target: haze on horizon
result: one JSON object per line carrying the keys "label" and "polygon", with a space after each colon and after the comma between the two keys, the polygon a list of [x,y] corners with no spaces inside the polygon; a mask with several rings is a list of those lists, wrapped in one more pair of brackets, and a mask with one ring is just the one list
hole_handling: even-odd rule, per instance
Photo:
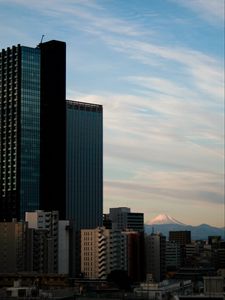
{"label": "haze on horizon", "polygon": [[5,48],[19,43],[35,48],[44,33],[44,41],[55,39],[65,41],[67,45],[67,99],[97,103],[104,105],[104,211],[108,212],[110,207],[127,206],[133,211],[144,212],[146,221],[150,220],[161,213],[165,213],[186,224],[197,225],[205,223],[219,227],[224,226],[224,0],[131,0],[127,1],[113,0],[41,0],[37,1],[17,0],[0,0],[0,47]]}

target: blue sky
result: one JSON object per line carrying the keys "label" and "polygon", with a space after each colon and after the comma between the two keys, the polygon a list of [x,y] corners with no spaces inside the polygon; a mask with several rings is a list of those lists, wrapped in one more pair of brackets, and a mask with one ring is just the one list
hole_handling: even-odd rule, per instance
{"label": "blue sky", "polygon": [[128,206],[134,211],[144,212],[146,222],[162,212],[168,214],[184,223],[194,225],[205,223],[217,226],[224,226],[224,0],[38,0],[0,0],[0,48],[19,44],[34,47],[39,43],[44,33],[44,41],[53,39],[64,40],[67,44],[67,98],[86,102],[101,103],[104,107],[104,211],[108,211],[109,207]]}

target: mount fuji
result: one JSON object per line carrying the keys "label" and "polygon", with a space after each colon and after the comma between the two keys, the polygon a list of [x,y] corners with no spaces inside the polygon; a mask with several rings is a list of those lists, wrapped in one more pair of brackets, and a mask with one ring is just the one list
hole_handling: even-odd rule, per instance
{"label": "mount fuji", "polygon": [[191,231],[191,234],[192,240],[207,240],[209,236],[213,236],[217,235],[222,237],[220,238],[224,239],[225,237],[225,228],[220,228],[211,226],[206,224],[202,224],[198,226],[195,226],[187,225],[166,214],[160,214],[145,224],[145,232],[148,234],[159,232],[161,233],[168,238],[169,234],[169,231]]}
{"label": "mount fuji", "polygon": [[173,224],[184,225],[185,227],[185,224],[166,214],[161,214],[159,215],[151,220],[152,221],[147,222],[147,224],[151,225],[158,224],[156,225],[163,224]]}

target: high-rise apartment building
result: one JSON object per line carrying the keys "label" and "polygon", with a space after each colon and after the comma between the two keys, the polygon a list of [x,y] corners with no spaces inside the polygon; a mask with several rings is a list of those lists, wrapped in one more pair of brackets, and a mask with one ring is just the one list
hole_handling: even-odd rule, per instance
{"label": "high-rise apartment building", "polygon": [[82,229],[81,232],[81,272],[85,278],[94,279],[106,279],[107,273],[107,265],[110,258],[108,254],[110,249],[109,245],[110,241],[110,230],[103,227],[98,227],[94,229]]}
{"label": "high-rise apartment building", "polygon": [[33,211],[40,208],[48,210],[58,210],[63,218],[65,211],[65,150],[66,145],[65,141],[66,123],[65,80],[65,43],[58,41],[51,41],[37,45],[36,49],[19,45],[4,49],[0,53],[0,220],[9,220],[13,218],[24,219],[24,211]]}

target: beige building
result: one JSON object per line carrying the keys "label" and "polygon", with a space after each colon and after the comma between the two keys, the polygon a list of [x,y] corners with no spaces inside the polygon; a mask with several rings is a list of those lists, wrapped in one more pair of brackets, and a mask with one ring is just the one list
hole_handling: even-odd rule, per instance
{"label": "beige building", "polygon": [[107,261],[109,250],[109,242],[110,230],[103,227],[98,227],[95,229],[82,229],[81,232],[81,271],[86,278],[97,279],[102,279],[106,278],[107,272]]}
{"label": "beige building", "polygon": [[141,255],[143,257],[141,249],[143,249],[140,242],[141,238],[141,233],[132,231],[124,231],[109,229],[104,228],[106,227],[98,227],[95,229],[85,229],[81,230],[81,271],[85,278],[94,279],[105,279],[113,270],[123,270],[128,272],[128,274],[132,279],[141,278],[141,270],[142,264],[140,259]]}

